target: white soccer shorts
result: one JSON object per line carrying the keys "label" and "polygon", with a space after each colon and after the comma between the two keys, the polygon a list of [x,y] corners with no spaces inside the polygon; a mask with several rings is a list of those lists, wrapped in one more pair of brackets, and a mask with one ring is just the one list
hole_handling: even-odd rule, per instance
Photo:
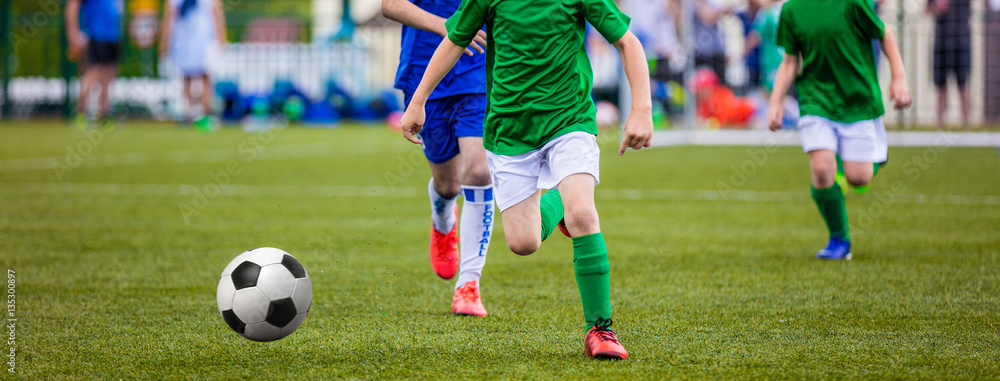
{"label": "white soccer shorts", "polygon": [[885,128],[881,117],[852,123],[840,123],[818,116],[808,115],[801,118],[799,122],[799,128],[802,145],[805,152],[821,149],[827,149],[838,153],[843,161],[877,163],[887,161],[887,145]]}
{"label": "white soccer shorts", "polygon": [[596,136],[585,132],[577,131],[558,136],[540,148],[520,155],[500,155],[487,151],[487,157],[490,174],[494,185],[494,198],[501,212],[527,199],[540,189],[552,189],[568,176],[580,173],[590,174],[595,180],[595,186],[599,181],[599,166],[600,150],[596,141]]}

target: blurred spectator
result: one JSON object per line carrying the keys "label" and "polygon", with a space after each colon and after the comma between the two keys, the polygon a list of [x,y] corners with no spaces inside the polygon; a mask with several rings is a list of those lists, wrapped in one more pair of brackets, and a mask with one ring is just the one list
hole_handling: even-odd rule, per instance
{"label": "blurred spectator", "polygon": [[759,37],[754,38],[753,28],[754,22],[761,7],[761,2],[767,0],[747,0],[746,9],[737,12],[736,15],[742,23],[744,36],[746,43],[744,55],[744,60],[748,75],[747,87],[751,89],[760,85],[761,75],[759,60]]}
{"label": "blurred spectator", "polygon": [[928,13],[934,16],[936,21],[933,60],[934,71],[933,79],[937,88],[938,100],[938,125],[943,127],[945,113],[947,109],[947,89],[948,73],[954,73],[960,94],[962,111],[962,122],[965,127],[969,127],[969,120],[971,105],[970,94],[967,84],[971,61],[970,54],[970,41],[971,33],[969,24],[970,14],[970,0],[928,0],[926,9]]}
{"label": "blurred spectator", "polygon": [[773,87],[778,68],[784,57],[784,49],[777,45],[777,30],[781,9],[785,1],[781,0],[762,0],[763,8],[758,12],[752,26],[752,30],[747,42],[747,46],[756,46],[759,50],[759,59],[760,81],[769,94]]}
{"label": "blurred spectator", "polygon": [[654,106],[654,123],[661,123],[656,114],[672,115],[675,108],[680,108],[680,99],[673,99],[670,89],[683,81],[683,70],[675,70],[674,67],[681,67],[685,65],[671,65],[671,59],[676,58],[681,49],[677,34],[677,16],[681,10],[679,0],[633,0],[628,3],[627,13],[633,15],[630,25],[630,30],[635,34],[642,44],[646,52],[646,57],[649,62],[653,98],[658,101],[658,106]]}
{"label": "blurred spectator", "polygon": [[726,48],[723,31],[719,22],[722,17],[732,12],[732,5],[728,5],[722,0],[695,0],[695,8],[693,24],[693,31],[695,38],[695,67],[710,67],[721,81],[726,82],[726,67],[727,63]]}
{"label": "blurred spectator", "polygon": [[201,115],[196,122],[197,127],[208,130],[212,130],[211,107],[211,83],[208,71],[208,57],[211,49],[217,48],[220,42],[225,42],[225,22],[221,4],[216,0],[169,0],[165,6],[162,34],[160,44],[161,56],[168,56],[172,63],[180,70],[184,77],[185,122],[194,121],[193,105],[195,101],[192,91],[192,81],[201,81],[200,101],[202,106]]}
{"label": "blurred spectator", "polygon": [[82,74],[80,80],[80,93],[77,103],[76,123],[78,128],[84,129],[88,127],[90,118],[87,114],[87,108],[92,85],[98,84],[100,92],[98,115],[102,128],[113,128],[114,119],[110,117],[110,98],[109,91],[111,83],[117,75],[120,56],[121,23],[122,19],[122,0],[68,0],[66,4],[66,29],[68,45],[67,56],[71,58],[82,58]]}
{"label": "blurred spectator", "polygon": [[679,51],[680,47],[677,36],[676,19],[679,9],[678,0],[632,0],[628,5],[628,14],[632,15],[632,21],[629,28],[639,39],[646,51],[647,60],[655,61],[650,74],[655,78],[669,76],[669,59]]}
{"label": "blurred spectator", "polygon": [[984,96],[985,100],[985,116],[987,123],[1000,124],[1000,0],[990,0],[987,4],[984,30],[985,38],[985,65],[986,83]]}

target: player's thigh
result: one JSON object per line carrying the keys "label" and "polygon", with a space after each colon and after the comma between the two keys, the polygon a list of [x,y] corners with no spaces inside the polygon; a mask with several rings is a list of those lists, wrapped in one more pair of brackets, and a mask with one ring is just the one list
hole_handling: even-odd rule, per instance
{"label": "player's thigh", "polygon": [[501,218],[508,247],[515,253],[519,255],[528,255],[536,252],[541,243],[541,225],[540,202],[541,191],[536,190],[532,195],[505,209],[501,213]]}
{"label": "player's thigh", "polygon": [[871,180],[874,174],[874,163],[868,162],[862,162],[844,161],[843,166],[844,174],[848,181],[850,183],[855,186],[860,186],[867,185]]}
{"label": "player's thigh", "polygon": [[563,179],[558,186],[564,207],[566,226],[573,237],[592,234],[600,232],[600,224],[595,202],[594,192],[596,180],[590,173],[576,173]]}
{"label": "player's thigh", "polygon": [[808,152],[810,163],[810,168],[812,180],[812,184],[815,188],[822,189],[828,188],[834,184],[837,169],[836,156],[836,152],[828,149],[817,149]]}
{"label": "player's thigh", "polygon": [[491,180],[486,157],[486,151],[483,145],[483,141],[482,137],[466,136],[468,137],[459,137],[458,141],[461,153],[460,155],[462,163],[462,181],[464,185],[483,186],[491,184]]}

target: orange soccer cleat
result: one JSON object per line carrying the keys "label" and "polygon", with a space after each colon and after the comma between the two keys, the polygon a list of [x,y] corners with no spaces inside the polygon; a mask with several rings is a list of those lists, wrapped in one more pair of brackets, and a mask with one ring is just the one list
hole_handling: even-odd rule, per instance
{"label": "orange soccer cleat", "polygon": [[465,285],[455,290],[453,298],[452,312],[459,315],[466,315],[483,317],[487,316],[487,312],[482,303],[476,280],[472,280],[465,283]]}
{"label": "orange soccer cleat", "polygon": [[599,359],[615,359],[622,360],[627,359],[628,355],[626,351],[618,340],[614,331],[608,328],[612,323],[611,319],[599,318],[597,322],[587,333],[585,337],[585,355]]}
{"label": "orange soccer cleat", "polygon": [[[444,279],[452,279],[458,271],[460,258],[458,245],[459,240],[456,223],[452,230],[447,235],[440,232],[432,226],[431,230],[430,255],[430,259],[432,267],[436,274]],[[456,205],[455,212],[457,217],[458,209]]]}
{"label": "orange soccer cleat", "polygon": [[569,232],[567,225],[566,227],[565,219],[561,219],[557,226],[559,230],[567,237],[573,238],[572,237],[572,236]]}

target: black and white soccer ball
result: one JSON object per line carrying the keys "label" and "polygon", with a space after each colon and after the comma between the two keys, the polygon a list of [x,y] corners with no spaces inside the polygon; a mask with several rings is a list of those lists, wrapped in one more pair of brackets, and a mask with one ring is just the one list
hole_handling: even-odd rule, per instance
{"label": "black and white soccer ball", "polygon": [[264,247],[244,252],[231,261],[222,273],[217,290],[217,304],[223,318],[230,328],[246,338],[257,341],[273,341],[284,337],[295,331],[304,321],[311,306],[312,296],[311,282],[303,266],[288,253],[276,248]]}

